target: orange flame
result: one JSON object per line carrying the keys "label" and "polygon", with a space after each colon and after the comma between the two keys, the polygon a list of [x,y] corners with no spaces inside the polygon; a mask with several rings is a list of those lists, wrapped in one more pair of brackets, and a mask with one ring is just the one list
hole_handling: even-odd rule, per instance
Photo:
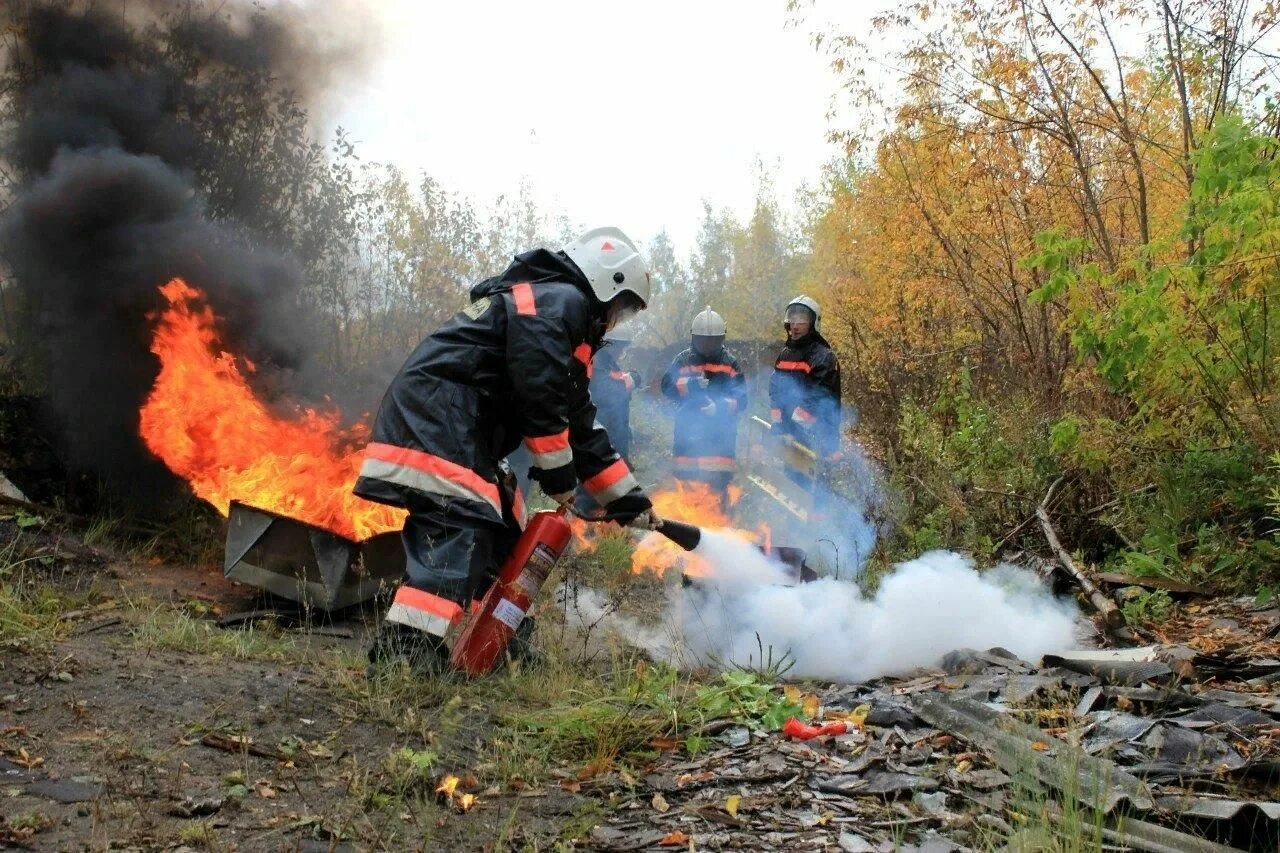
{"label": "orange flame", "polygon": [[450,774],[445,776],[441,783],[435,788],[435,793],[443,795],[448,798],[452,798],[460,781],[459,777]]}
{"label": "orange flame", "polygon": [[468,793],[463,793],[455,802],[461,812],[468,812],[475,804],[478,801],[475,795]]}
{"label": "orange flame", "polygon": [[[692,524],[705,529],[716,529],[752,542],[759,542],[762,536],[767,540],[769,529],[766,524],[761,524],[759,534],[733,527],[732,522],[716,492],[703,482],[677,480],[673,489],[655,492],[651,496],[656,516]],[[713,568],[703,559],[684,551],[660,534],[654,533],[645,537],[633,551],[631,567],[633,574],[649,571],[661,574],[672,568],[677,568],[690,577],[704,577],[713,574]],[[731,508],[741,496],[741,489],[729,486],[729,503]]]}
{"label": "orange flame", "polygon": [[368,436],[367,424],[343,429],[338,413],[301,409],[288,418],[272,413],[254,394],[243,374],[255,371],[251,363],[222,350],[216,318],[201,291],[176,278],[159,289],[169,304],[159,315],[150,350],[161,360],[160,372],[140,414],[140,433],[147,447],[173,471],[188,481],[197,495],[226,515],[233,499],[359,540],[402,527],[405,511],[361,500],[351,493],[361,462],[361,449]]}

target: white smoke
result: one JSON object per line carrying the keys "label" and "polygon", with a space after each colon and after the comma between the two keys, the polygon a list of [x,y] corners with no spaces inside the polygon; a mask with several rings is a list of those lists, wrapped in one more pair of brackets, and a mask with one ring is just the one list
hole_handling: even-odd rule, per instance
{"label": "white smoke", "polygon": [[788,652],[794,662],[786,677],[856,682],[938,665],[945,654],[956,649],[1003,647],[1027,660],[1073,645],[1077,611],[1072,603],[1057,600],[1033,573],[1006,565],[980,575],[971,561],[953,552],[933,551],[897,566],[870,599],[854,584],[829,577],[798,586],[784,569],[741,540],[706,530],[697,552],[714,568],[714,576],[670,591],[661,625],[648,626],[606,613],[598,598],[579,595],[579,619],[593,623],[601,621],[656,658],[685,668],[709,664],[759,666],[762,652],[776,661]]}

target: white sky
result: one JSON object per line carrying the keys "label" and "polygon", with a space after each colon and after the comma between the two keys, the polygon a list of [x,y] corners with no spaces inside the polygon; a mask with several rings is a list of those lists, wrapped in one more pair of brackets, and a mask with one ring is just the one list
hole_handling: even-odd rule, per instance
{"label": "white sky", "polygon": [[[411,171],[425,170],[444,184],[482,204],[528,180],[543,208],[583,225],[616,224],[643,241],[667,227],[682,254],[692,248],[703,200],[749,214],[757,156],[774,167],[779,195],[787,202],[800,182],[813,180],[836,150],[826,142],[828,112],[839,83],[811,43],[812,19],[799,28],[786,28],[785,0],[654,0],[631,4],[566,0],[551,2],[384,0],[375,6],[385,25],[385,46],[363,85],[339,105],[339,122],[351,131],[366,159],[391,161]],[[843,30],[865,31],[874,4],[834,0]]]}

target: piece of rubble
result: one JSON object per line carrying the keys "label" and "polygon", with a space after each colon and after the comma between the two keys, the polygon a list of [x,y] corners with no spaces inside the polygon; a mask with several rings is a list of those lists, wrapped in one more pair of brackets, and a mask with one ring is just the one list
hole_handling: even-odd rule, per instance
{"label": "piece of rubble", "polygon": [[[1007,773],[1030,772],[1044,785],[1069,792],[1084,803],[1108,813],[1126,800],[1136,809],[1150,809],[1153,804],[1152,795],[1145,784],[1113,763],[1091,756],[1060,741],[1054,741],[1036,727],[1003,717],[999,712],[971,700],[939,693],[917,696],[913,704],[918,714],[928,722],[982,749]],[[1072,768],[1071,774],[1064,774],[1064,768]]]}
{"label": "piece of rubble", "polygon": [[103,789],[101,785],[65,780],[42,779],[32,782],[26,786],[25,793],[32,796],[36,796],[66,804],[70,804],[93,801],[101,795]]}
{"label": "piece of rubble", "polygon": [[[1155,679],[1163,679],[1172,675],[1172,669],[1166,664],[1155,659],[1156,647],[1152,646],[1139,649],[1120,650],[1072,652],[1045,655],[1042,659],[1043,667],[1060,667],[1097,678],[1107,684],[1127,686],[1136,686]],[[1130,654],[1121,654],[1122,650]]]}

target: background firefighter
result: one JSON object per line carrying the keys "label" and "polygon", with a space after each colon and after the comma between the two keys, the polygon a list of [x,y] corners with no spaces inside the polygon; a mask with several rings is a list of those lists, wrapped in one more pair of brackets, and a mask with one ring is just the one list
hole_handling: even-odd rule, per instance
{"label": "background firefighter", "polygon": [[[607,333],[603,345],[593,358],[593,371],[589,386],[590,397],[596,408],[598,421],[605,429],[615,449],[631,467],[632,463],[631,451],[632,435],[630,421],[631,398],[641,382],[641,374],[624,369],[621,362],[625,349],[630,343],[630,333],[616,329]],[[577,508],[591,514],[600,508],[586,489],[580,486],[576,499]]]}
{"label": "background firefighter", "polygon": [[786,474],[804,488],[813,490],[816,509],[821,510],[829,496],[829,488],[821,472],[828,472],[841,457],[841,388],[839,364],[833,351],[819,331],[821,315],[818,302],[806,296],[798,296],[787,305],[783,322],[788,337],[776,360],[770,383],[770,395],[772,430],[776,436],[790,436],[815,453],[819,461],[817,483],[789,468]]}
{"label": "background firefighter", "polygon": [[398,590],[370,654],[371,664],[392,657],[406,657],[416,670],[431,672],[446,665],[445,635],[473,598],[483,595],[519,535],[525,510],[518,490],[499,462],[523,441],[532,461],[531,477],[560,504],[570,503],[578,483],[622,525],[648,512],[651,505],[597,419],[588,392],[594,354],[608,329],[645,307],[651,290],[646,266],[630,240],[615,227],[590,230],[558,253],[540,248],[518,255],[506,271],[473,287],[470,305],[421,343],[393,379],[380,407],[355,491],[361,497],[409,509],[403,532],[407,558],[406,580]]}
{"label": "background firefighter", "polygon": [[593,364],[593,375],[590,382],[590,393],[600,423],[606,430],[615,449],[630,463],[632,435],[630,423],[630,408],[632,396],[643,380],[638,372],[625,369],[620,362],[631,339],[626,333],[615,330],[606,335],[604,345],[596,354]]}
{"label": "background firefighter", "polygon": [[664,374],[661,385],[663,394],[676,404],[674,439],[674,473],[677,478],[706,482],[720,493],[722,502],[727,498],[727,487],[735,474],[738,418],[746,410],[747,400],[746,382],[737,360],[724,346],[726,326],[720,315],[708,307],[694,318],[691,328],[692,345],[677,356]]}

